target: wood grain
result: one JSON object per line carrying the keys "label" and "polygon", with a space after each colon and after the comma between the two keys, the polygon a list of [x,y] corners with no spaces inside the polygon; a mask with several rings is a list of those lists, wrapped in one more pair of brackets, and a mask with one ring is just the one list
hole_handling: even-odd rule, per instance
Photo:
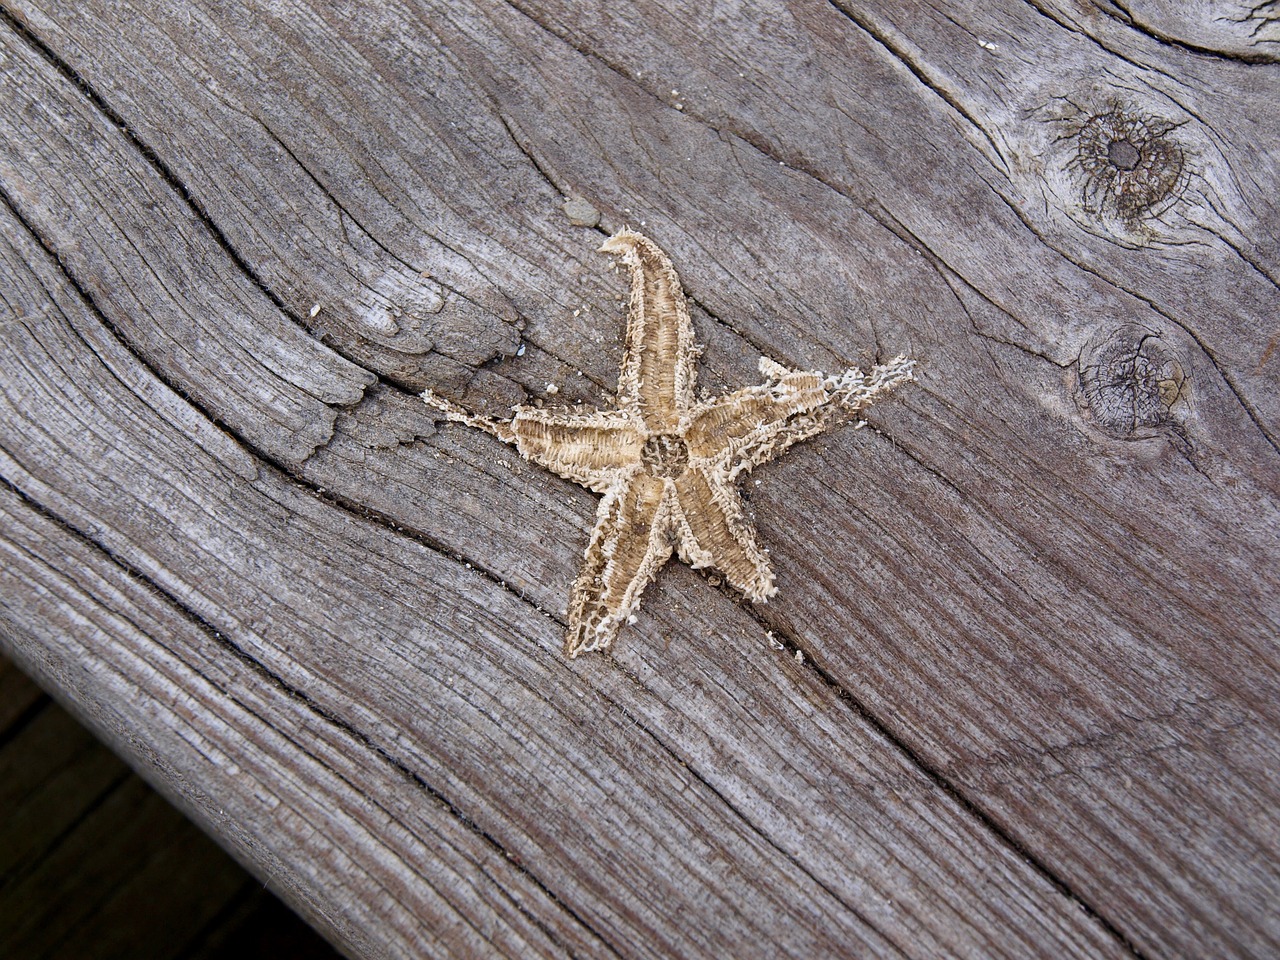
{"label": "wood grain", "polygon": [[0,953],[7,957],[153,958],[160,960],[287,957],[333,960],[333,950],[257,881],[235,865],[209,837],[131,774],[126,766],[7,660],[0,657]]}
{"label": "wood grain", "polygon": [[[1279,155],[1260,146],[1280,124],[1280,67],[1264,10],[1218,18],[1209,5],[1005,3],[944,11],[916,3],[752,5],[672,15],[656,5],[464,4],[188,5],[171,14],[127,3],[45,3],[3,3],[0,178],[5,316],[0,317],[3,641],[26,667],[76,701],[93,725],[352,955],[1265,956],[1279,950],[1278,601]],[[750,383],[761,352],[798,367],[834,369],[905,351],[921,360],[919,385],[869,414],[874,429],[824,437],[755,475],[747,488],[781,593],[755,608],[681,567],[666,569],[612,658],[560,659],[561,610],[592,520],[593,498],[460,427],[437,427],[414,393],[429,385],[490,413],[545,396],[594,402],[615,383],[625,287],[592,249],[624,222],[643,228],[670,252],[692,297],[708,390]],[[1081,125],[1108,113],[1164,123],[1182,161],[1173,190],[1136,221],[1111,216],[1079,166]],[[599,230],[570,227],[561,202],[581,196],[603,213]]]}

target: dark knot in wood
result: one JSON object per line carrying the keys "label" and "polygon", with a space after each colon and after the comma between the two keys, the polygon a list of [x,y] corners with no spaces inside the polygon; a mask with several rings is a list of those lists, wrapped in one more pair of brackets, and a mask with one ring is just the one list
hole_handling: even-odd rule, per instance
{"label": "dark knot in wood", "polygon": [[1175,403],[1186,396],[1188,385],[1183,368],[1167,345],[1154,333],[1137,325],[1126,325],[1094,342],[1079,361],[1080,399],[1094,423],[1106,434],[1123,439],[1134,439],[1151,436],[1162,428],[1176,428],[1173,413]]}
{"label": "dark knot in wood", "polygon": [[1075,134],[1076,153],[1068,166],[1080,176],[1083,206],[1092,214],[1117,218],[1129,226],[1157,213],[1181,195],[1186,183],[1186,152],[1172,134],[1177,124],[1113,102],[1108,110],[1085,119]]}
{"label": "dark knot in wood", "polygon": [[647,440],[641,454],[642,460],[654,476],[666,478],[675,478],[683,474],[688,464],[688,449],[686,443],[680,436],[672,434],[653,434]]}
{"label": "dark knot in wood", "polygon": [[1113,165],[1123,171],[1133,171],[1138,165],[1141,158],[1139,150],[1128,139],[1112,141],[1108,146],[1108,158]]}

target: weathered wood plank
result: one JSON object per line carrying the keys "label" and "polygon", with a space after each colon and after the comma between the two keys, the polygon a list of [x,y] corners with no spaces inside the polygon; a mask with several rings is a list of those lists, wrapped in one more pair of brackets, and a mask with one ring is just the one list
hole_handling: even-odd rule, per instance
{"label": "weathered wood plank", "polygon": [[[46,633],[18,644],[50,659],[29,665],[82,700],[91,717],[249,855],[348,947],[368,953],[425,950],[672,955],[764,949],[798,955],[833,954],[855,943],[883,955],[901,938],[915,950],[1024,955],[1061,947],[1103,954],[1115,945],[1103,931],[848,709],[816,678],[765,655],[748,673],[726,673],[715,650],[684,666],[686,677],[707,688],[698,710],[670,711],[623,672],[562,661],[558,627],[492,581],[387,528],[346,515],[270,470],[238,478],[212,424],[180,437],[150,404],[182,404],[177,395],[129,386],[149,379],[119,342],[47,279],[60,308],[28,309],[6,328],[10,350],[2,375],[19,402],[4,414],[24,428],[2,460],[6,477],[76,530],[93,531],[82,539],[9,496],[5,595],[37,606],[7,610],[14,630],[33,623]],[[42,477],[23,468],[37,453],[70,443],[83,472]],[[695,633],[711,633],[735,608],[725,600],[685,616]],[[104,407],[126,427],[111,445],[128,470],[105,455],[95,419]],[[683,758],[707,752],[736,795],[726,797]],[[697,903],[717,923],[692,925],[667,904]],[[718,743],[729,723],[770,731],[740,743]],[[120,742],[121,731],[147,729],[147,743]],[[120,527],[90,526],[99,513],[124,521]],[[643,708],[664,725],[653,730],[634,712]],[[861,838],[853,849],[831,843],[835,836]]]}
{"label": "weathered wood plank", "polygon": [[[319,719],[299,698],[243,659],[227,655],[226,646],[198,623],[184,617],[171,624],[172,610],[152,587],[107,561],[105,582],[93,566],[103,565],[102,552],[9,504],[5,515],[31,521],[14,531],[15,548],[61,550],[82,564],[80,585],[51,568],[41,569],[38,552],[6,556],[6,591],[18,575],[47,588],[45,622],[91,637],[104,628],[113,638],[137,629],[112,608],[121,608],[186,655],[184,662],[154,641],[138,649],[124,642],[112,646],[114,657],[73,645],[27,643],[19,650],[40,649],[45,659],[28,665],[78,697],[87,717],[114,740],[116,748],[148,764],[146,772],[193,813],[213,826],[238,854],[281,879],[294,901],[314,897],[307,912],[329,914],[325,925],[350,947],[373,952],[395,931],[402,950],[559,953],[548,948],[547,934],[522,918],[515,900],[522,884],[501,879],[512,870],[490,847],[379,757],[382,776],[350,770],[350,758],[361,752],[350,747],[333,759],[335,734],[340,742],[351,735]],[[462,837],[428,831],[409,844],[372,841],[375,826],[394,821],[397,791],[430,818],[434,813]],[[454,891],[478,888],[482,900],[496,900],[495,917],[481,930],[442,903]],[[214,716],[200,706],[221,685],[236,697],[236,708]],[[397,873],[420,858],[415,889],[405,890]],[[301,712],[291,728],[272,704],[288,700]],[[304,878],[324,874],[329,892],[317,897]],[[224,662],[208,665],[198,656],[201,645],[213,648]],[[159,685],[172,684],[167,696],[140,696],[141,683],[154,692]],[[485,898],[486,876],[496,875],[500,889]],[[79,603],[60,603],[59,590],[82,595]],[[248,689],[235,682],[237,670],[252,677]],[[131,731],[148,730],[147,742],[129,739]],[[283,743],[306,758],[280,755]]]}
{"label": "weathered wood plank", "polygon": [[[333,950],[178,811],[150,791],[125,765],[6,659],[0,657],[0,954],[7,957],[148,957],[156,960],[277,957],[286,937],[288,956],[332,960]],[[8,711],[14,704],[30,707],[10,722]]]}
{"label": "weathered wood plank", "polygon": [[[652,6],[476,8],[462,4],[265,10],[23,7],[19,15],[46,50],[8,29],[0,186],[16,212],[4,275],[30,291],[12,324],[4,476],[26,497],[168,593],[129,640],[143,651],[194,616],[301,697],[268,698],[255,721],[256,774],[283,794],[263,756],[292,767],[281,818],[320,792],[347,818],[363,809],[270,731],[320,726],[364,790],[408,769],[526,871],[495,875],[494,890],[525,886],[520,906],[555,932],[549,941],[481,896],[443,906],[423,889],[487,849],[464,828],[461,859],[427,870],[425,846],[370,828],[327,840],[273,821],[233,779],[168,758],[180,794],[232,792],[246,856],[296,888],[333,936],[376,952],[424,938],[423,917],[465,916],[504,931],[501,949],[648,952],[835,949],[843,936],[878,952],[1034,955],[1132,948],[1150,954],[1264,955],[1276,949],[1277,832],[1276,471],[1277,156],[1250,143],[1279,122],[1271,42],[1169,8],[1123,17],[1038,3],[942,13],[919,4],[765,7],[670,17]],[[783,592],[767,609],[748,612],[683,569],[668,571],[614,660],[567,667],[555,659],[557,627],[520,598],[557,612],[583,546],[592,499],[455,429],[436,432],[410,391],[431,384],[493,411],[555,382],[564,398],[589,400],[612,384],[622,324],[610,309],[621,290],[558,211],[563,193],[587,195],[610,227],[643,221],[672,253],[697,304],[708,386],[738,385],[762,351],[797,365],[832,367],[903,348],[924,360],[921,389],[871,417],[894,437],[837,435],[767,470],[752,496]],[[1077,170],[1085,124],[1163,118],[1184,160],[1171,196],[1127,220]],[[50,556],[13,581],[12,636],[25,652],[87,642],[49,629],[91,602],[76,592],[46,610],[22,584],[69,570]],[[61,676],[119,732],[120,689]],[[403,911],[365,902],[376,881],[412,892]],[[392,824],[424,817],[417,787],[390,803]],[[618,865],[646,891],[640,905],[606,883]],[[152,692],[162,702],[192,688],[177,673]],[[219,673],[236,651],[199,635]],[[124,576],[82,544],[95,577]],[[42,262],[26,231],[59,257],[65,276]],[[201,695],[221,721],[234,704],[210,689]],[[1050,879],[1092,911],[1081,915],[1051,894]],[[404,868],[368,865],[405,843]],[[684,926],[651,904],[685,903]],[[61,288],[72,279],[101,317]]]}

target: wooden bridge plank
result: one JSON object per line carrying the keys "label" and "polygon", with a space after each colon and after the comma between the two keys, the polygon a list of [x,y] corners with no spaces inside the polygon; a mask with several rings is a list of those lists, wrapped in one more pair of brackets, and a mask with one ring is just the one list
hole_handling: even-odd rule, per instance
{"label": "wooden bridge plank", "polygon": [[[378,954],[424,946],[433,918],[465,916],[507,950],[664,955],[695,950],[830,952],[858,940],[869,953],[1263,955],[1277,948],[1277,583],[1277,157],[1250,144],[1280,120],[1273,48],[1162,5],[1122,18],[1037,2],[942,14],[918,4],[760,6],[673,19],[654,6],[393,4],[157,13],[119,3],[66,11],[49,2],[24,5],[6,29],[1,185],[7,205],[8,350],[4,476],[43,517],[56,518],[107,580],[133,569],[167,597],[129,642],[145,650],[194,617],[211,664],[294,692],[256,713],[259,778],[299,777],[311,761],[270,732],[321,729],[351,770],[342,784],[308,771],[272,816],[213,764],[198,777],[170,757],[171,790],[237,798],[245,858],[296,890],[310,916],[349,948]],[[559,210],[564,195],[581,195],[603,212],[601,230],[640,224],[669,249],[690,290],[710,388],[749,382],[757,355],[830,368],[904,350],[922,359],[921,385],[871,416],[884,433],[838,433],[761,472],[751,498],[783,591],[767,608],[749,609],[682,568],[666,571],[613,659],[561,663],[556,618],[584,545],[593,499],[456,428],[437,430],[412,392],[430,385],[491,413],[531,395],[593,402],[612,386],[620,350],[620,285]],[[1172,193],[1132,220],[1077,169],[1086,125],[1138,123],[1181,153]],[[489,875],[480,890],[519,890],[515,914],[487,894],[433,899],[423,822],[458,845],[455,875],[496,849],[525,866]],[[99,705],[102,730],[124,730],[111,690],[38,665],[57,634],[19,576],[11,632],[18,656]],[[288,820],[318,790],[346,817],[389,817],[386,828],[317,839]],[[407,893],[397,909],[367,902],[376,882]],[[226,719],[228,693],[205,693],[209,719]],[[353,783],[391,809],[357,810]],[[371,784],[418,777],[387,801]],[[92,601],[72,592],[57,607],[61,619]],[[167,678],[154,695],[172,698],[190,680]],[[420,810],[424,790],[452,813]]]}

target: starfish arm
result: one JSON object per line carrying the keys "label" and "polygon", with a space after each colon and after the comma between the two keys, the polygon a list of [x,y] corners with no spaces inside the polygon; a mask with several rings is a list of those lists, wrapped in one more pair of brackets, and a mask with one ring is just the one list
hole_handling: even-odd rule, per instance
{"label": "starfish arm", "polygon": [[570,659],[584,652],[608,647],[639,604],[641,594],[673,552],[670,531],[672,500],[666,481],[638,473],[603,497],[581,574],[573,586],[568,612],[569,628],[564,651]]}
{"label": "starfish arm", "polygon": [[480,416],[472,413],[460,405],[443,397],[428,389],[421,394],[421,398],[430,407],[443,413],[446,420],[461,423],[479,429],[497,438],[505,443],[516,443],[516,435],[512,427],[512,421]]}
{"label": "starfish arm", "polygon": [[855,367],[833,377],[814,371],[791,371],[764,357],[760,363],[761,371],[770,377],[770,382],[743,389],[706,403],[692,411],[685,434],[691,457],[707,457],[727,470],[727,480],[775,458],[795,444],[822,432],[838,420],[856,413],[895,386],[912,378],[913,361],[899,357],[864,374]]}
{"label": "starfish arm", "polygon": [[643,434],[630,417],[617,411],[597,411],[582,413],[519,407],[510,425],[516,447],[524,458],[598,493],[605,493],[616,486],[639,461],[644,442]]}
{"label": "starfish arm", "polygon": [[730,583],[752,601],[763,602],[776,593],[773,574],[767,557],[757,543],[754,529],[744,514],[739,494],[731,484],[693,466],[674,481],[679,515],[676,524],[678,539],[677,549],[681,558],[695,568],[712,566],[720,571]]}
{"label": "starfish arm", "polygon": [[844,410],[851,413],[858,412],[897,386],[913,380],[915,361],[900,355],[887,363],[875,365],[866,375],[859,368],[851,368],[838,375],[828,378],[828,387]]}
{"label": "starfish arm", "polygon": [[761,362],[762,373],[777,374],[770,382],[745,388],[705,402],[692,411],[684,434],[691,458],[704,458],[708,463],[728,468],[727,482],[751,464],[763,463],[791,445],[822,430],[829,415],[832,396],[825,386],[825,375],[815,372],[787,371],[775,367],[766,359]]}
{"label": "starfish arm", "polygon": [[637,405],[647,425],[655,432],[669,432],[693,402],[696,377],[695,361],[698,353],[686,300],[678,275],[666,254],[648,238],[629,230],[622,230],[605,242],[600,251],[618,254],[629,270],[631,287],[625,350],[618,385],[619,402],[623,407]]}

